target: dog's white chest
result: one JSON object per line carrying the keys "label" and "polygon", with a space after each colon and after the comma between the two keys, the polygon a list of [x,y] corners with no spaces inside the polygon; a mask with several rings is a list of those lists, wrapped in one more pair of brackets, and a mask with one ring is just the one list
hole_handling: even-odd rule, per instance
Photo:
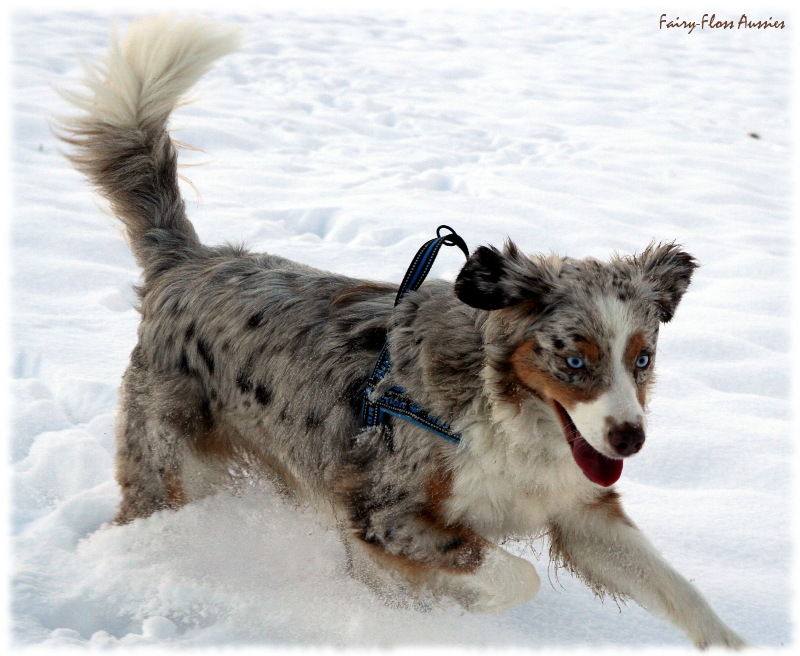
{"label": "dog's white chest", "polygon": [[480,534],[489,539],[498,539],[511,535],[530,535],[536,533],[547,523],[549,501],[532,491],[527,491],[513,481],[514,477],[502,476],[472,467],[472,471],[464,471],[454,480],[452,494],[448,506],[451,515],[465,522]]}
{"label": "dog's white chest", "polygon": [[499,539],[511,536],[531,536],[542,530],[554,513],[579,501],[587,492],[588,483],[572,460],[567,449],[548,448],[541,435],[529,435],[523,448],[515,448],[513,436],[510,444],[497,434],[476,437],[462,455],[454,476],[448,506],[449,516],[454,520],[465,522],[480,534],[489,539]]}

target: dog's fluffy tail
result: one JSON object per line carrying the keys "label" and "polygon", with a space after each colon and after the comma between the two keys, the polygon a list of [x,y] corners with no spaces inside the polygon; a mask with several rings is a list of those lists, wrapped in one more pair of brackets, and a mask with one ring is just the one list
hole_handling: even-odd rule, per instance
{"label": "dog's fluffy tail", "polygon": [[195,230],[187,218],[178,185],[176,148],[167,130],[168,117],[185,93],[208,71],[215,60],[237,48],[240,32],[196,18],[175,19],[163,16],[141,19],[131,25],[122,41],[113,35],[108,55],[99,63],[85,64],[87,92],[60,91],[65,98],[82,110],[81,116],[62,118],[57,125],[59,137],[74,147],[69,159],[97,188],[100,194],[109,200],[114,213],[123,221],[133,253],[147,278],[170,267],[200,246]]}

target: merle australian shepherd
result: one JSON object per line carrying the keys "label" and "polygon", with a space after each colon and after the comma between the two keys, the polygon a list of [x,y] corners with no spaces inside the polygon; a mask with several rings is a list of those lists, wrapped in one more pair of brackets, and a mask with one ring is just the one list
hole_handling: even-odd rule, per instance
{"label": "merle australian shepherd", "polygon": [[[499,613],[530,600],[541,586],[534,565],[497,545],[505,539],[548,535],[551,561],[575,574],[600,595],[631,599],[675,623],[697,647],[745,645],[688,581],[670,567],[627,516],[613,487],[627,458],[639,453],[645,441],[645,409],[654,369],[659,327],[671,319],[697,264],[675,244],[653,244],[638,254],[604,261],[524,254],[509,241],[502,249],[481,246],[470,255],[454,284],[433,279],[394,304],[397,286],[334,275],[272,254],[256,254],[234,246],[211,247],[201,244],[186,214],[178,184],[176,147],[166,127],[173,108],[216,59],[236,49],[238,34],[196,18],[138,20],[121,40],[114,40],[105,61],[88,66],[84,92],[63,92],[82,112],[60,122],[60,136],[72,146],[71,162],[91,180],[123,225],[141,271],[139,339],[122,383],[117,424],[117,478],[123,495],[116,522],[123,523],[182,505],[208,492],[236,467],[268,472],[286,493],[314,503],[339,525],[353,573],[394,600],[400,591],[416,604],[447,597],[473,612]],[[385,342],[393,365],[375,393],[396,386],[460,436],[460,443],[440,438],[414,422],[397,419],[364,429],[359,418],[367,378]]]}

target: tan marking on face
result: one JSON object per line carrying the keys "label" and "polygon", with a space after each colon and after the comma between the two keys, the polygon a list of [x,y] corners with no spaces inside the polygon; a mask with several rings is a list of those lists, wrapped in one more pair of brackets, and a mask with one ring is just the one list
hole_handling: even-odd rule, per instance
{"label": "tan marking on face", "polygon": [[631,335],[625,348],[624,359],[625,364],[631,369],[634,367],[639,355],[646,345],[645,335],[640,331]]}
{"label": "tan marking on face", "polygon": [[533,365],[533,351],[536,345],[534,340],[529,340],[520,345],[512,354],[509,359],[515,374],[524,385],[546,399],[554,399],[569,411],[579,403],[588,403],[597,399],[603,390],[598,387],[589,387],[583,388],[569,385],[553,378],[549,373],[542,370]]}
{"label": "tan marking on face", "polygon": [[597,362],[600,356],[600,349],[597,343],[591,340],[585,340],[577,343],[577,348],[584,360],[593,363]]}
{"label": "tan marking on face", "polygon": [[[626,346],[623,361],[628,370],[635,370],[636,366],[636,361],[641,353],[647,345],[644,334],[640,331],[631,335]],[[652,385],[653,380],[652,375],[644,384],[638,385],[636,393],[637,399],[642,407],[646,407],[649,390]]]}
{"label": "tan marking on face", "polygon": [[517,407],[517,412],[519,412],[522,399],[519,386],[512,380],[506,380],[504,384],[503,388],[499,395],[504,401]]}
{"label": "tan marking on face", "polygon": [[[493,386],[497,396],[507,403],[516,406],[517,412],[519,412],[523,396],[524,387],[510,366],[505,366],[502,374]],[[509,365],[508,362],[503,364]]]}
{"label": "tan marking on face", "polygon": [[637,398],[639,402],[643,409],[647,407],[647,403],[649,398],[649,394],[652,387],[655,381],[655,377],[652,373],[647,380],[641,385],[637,386]]}

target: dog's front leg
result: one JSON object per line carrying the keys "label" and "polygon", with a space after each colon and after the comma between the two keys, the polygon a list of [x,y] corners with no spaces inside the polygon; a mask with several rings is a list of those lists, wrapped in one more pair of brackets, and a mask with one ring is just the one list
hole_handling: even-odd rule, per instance
{"label": "dog's front leg", "polygon": [[498,614],[529,601],[540,589],[540,579],[531,563],[491,543],[486,542],[481,552],[480,564],[472,571],[443,573],[442,588],[450,596],[471,612],[481,613]]}
{"label": "dog's front leg", "polygon": [[[431,526],[426,519],[418,516],[393,517],[388,526],[380,521],[372,521],[366,531],[358,531],[348,536],[351,557],[356,556],[351,564],[358,570],[368,564],[356,554],[367,556],[372,568],[376,567],[396,581],[398,576],[404,583],[402,587],[413,599],[420,592],[427,590],[435,595],[449,597],[470,612],[498,614],[529,601],[540,589],[540,579],[531,563],[460,527]],[[371,584],[381,592],[394,593],[381,574],[353,571],[357,577]]]}
{"label": "dog's front leg", "polygon": [[540,579],[531,563],[504,550],[463,525],[448,522],[441,511],[442,501],[448,487],[446,478],[433,475],[427,484],[407,484],[381,470],[373,473],[374,478],[357,478],[358,483],[347,488],[345,498],[350,514],[349,528],[344,535],[349,551],[354,575],[380,589],[385,587],[390,590],[397,582],[414,597],[417,591],[427,590],[437,596],[448,596],[471,612],[500,613],[530,600],[540,588]]}
{"label": "dog's front leg", "polygon": [[609,490],[596,502],[583,505],[553,518],[550,524],[551,558],[586,581],[594,589],[630,597],[653,614],[664,616],[685,632],[692,642],[701,649],[716,646],[739,648],[746,646],[745,641],[723,623],[700,593],[665,561],[645,537],[623,512],[615,492]]}

